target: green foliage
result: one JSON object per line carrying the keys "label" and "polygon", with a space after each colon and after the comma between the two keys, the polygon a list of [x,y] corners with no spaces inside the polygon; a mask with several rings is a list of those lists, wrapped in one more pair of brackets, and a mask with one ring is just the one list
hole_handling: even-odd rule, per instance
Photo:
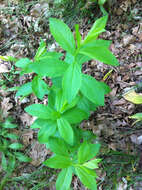
{"label": "green foliage", "polygon": [[[94,169],[98,167],[98,163],[102,160],[95,158],[99,151],[100,144],[94,143],[94,135],[90,132],[84,131],[79,128],[78,124],[89,117],[92,110],[93,112],[98,107],[104,105],[104,95],[110,92],[110,88],[105,83],[97,81],[94,77],[82,73],[82,64],[89,60],[94,59],[98,60],[110,65],[115,66],[119,65],[114,55],[109,51],[110,41],[97,39],[98,35],[103,32],[107,21],[107,16],[104,16],[96,21],[83,41],[81,35],[79,32],[79,27],[77,24],[75,30],[76,28],[75,40],[73,34],[66,24],[59,20],[54,18],[49,18],[49,24],[51,33],[55,39],[66,52],[65,57],[62,57],[62,54],[55,52],[47,52],[45,42],[42,40],[35,56],[33,60],[29,60],[28,58],[24,58],[17,61],[15,65],[21,68],[21,75],[28,73],[34,73],[34,77],[32,81],[22,85],[18,90],[15,96],[26,96],[33,93],[40,99],[42,100],[45,94],[48,94],[48,105],[38,104],[32,104],[25,108],[25,111],[31,115],[38,117],[30,128],[39,128],[38,139],[40,143],[45,143],[47,147],[53,151],[54,155],[44,162],[45,165],[52,168],[62,169],[58,177],[56,184],[56,189],[59,190],[63,189],[65,190],[69,190],[73,174],[77,175],[83,184],[90,189],[94,190],[97,189],[96,180],[96,174]],[[52,86],[49,86],[46,81],[48,76],[52,82]],[[14,143],[11,148],[17,149],[21,147]]]}
{"label": "green foliage", "polygon": [[1,181],[0,188],[0,190],[2,190],[4,186],[7,181],[7,180],[11,175],[11,174],[14,170],[16,166],[16,162],[17,160],[21,162],[30,162],[31,160],[32,159],[27,156],[26,156],[22,153],[19,151],[21,150],[23,146],[22,144],[18,142],[19,136],[18,136],[14,133],[11,131],[17,127],[17,125],[13,124],[13,120],[10,118],[8,118],[4,121],[1,117],[0,126],[0,151],[2,155],[1,160],[1,164],[2,168],[4,171],[6,173]]}
{"label": "green foliage", "polygon": [[15,129],[17,126],[11,122],[13,121],[11,120],[13,119],[9,118],[5,120],[0,122],[0,152],[2,152],[2,166],[3,170],[9,173],[10,172],[12,172],[15,167],[15,161],[16,159],[22,162],[27,162],[31,161],[31,159],[20,152],[18,151],[22,149],[23,145],[18,142],[19,136],[12,132],[12,129]]}

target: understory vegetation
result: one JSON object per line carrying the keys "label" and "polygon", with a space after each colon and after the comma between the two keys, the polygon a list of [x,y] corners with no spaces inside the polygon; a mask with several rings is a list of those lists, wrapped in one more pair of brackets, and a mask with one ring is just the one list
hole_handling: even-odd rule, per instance
{"label": "understory vegetation", "polygon": [[142,84],[141,80],[142,68],[141,50],[142,30],[140,1],[134,1],[127,0],[119,5],[117,1],[104,0],[72,1],[68,0],[42,1],[2,1],[0,9],[0,38],[0,99],[1,103],[0,122],[0,189],[8,190],[12,189],[37,190],[47,189],[66,190],[83,190],[87,189],[94,190],[142,190],[142,174],[141,170],[142,158],[141,150],[142,138],[142,115],[141,111],[142,99],[141,90]]}

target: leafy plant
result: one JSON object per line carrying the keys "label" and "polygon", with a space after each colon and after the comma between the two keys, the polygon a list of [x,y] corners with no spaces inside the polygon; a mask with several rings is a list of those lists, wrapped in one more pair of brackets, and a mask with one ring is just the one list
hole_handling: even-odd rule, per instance
{"label": "leafy plant", "polygon": [[4,184],[5,184],[7,179],[11,174],[15,168],[16,163],[16,159],[20,161],[21,162],[27,162],[31,161],[31,158],[27,157],[22,153],[18,151],[24,146],[20,143],[16,141],[19,139],[19,136],[18,136],[14,133],[11,131],[17,127],[16,125],[12,123],[12,119],[10,118],[8,118],[4,121],[0,121],[0,144],[1,160],[1,164],[2,168],[6,173],[2,181],[1,182],[0,189],[3,189]]}
{"label": "leafy plant", "polygon": [[[21,74],[30,73],[34,72],[35,75],[32,81],[25,84],[18,89],[16,96],[20,96],[21,95],[26,96],[33,92],[38,98],[43,99],[44,95],[48,93],[48,105],[38,104],[32,104],[25,108],[25,111],[31,115],[38,117],[30,128],[39,128],[38,137],[39,142],[46,144],[46,147],[51,149],[54,153],[53,157],[50,158],[43,163],[52,168],[57,168],[62,169],[56,182],[56,189],[69,190],[73,173],[77,175],[83,184],[90,189],[94,190],[97,189],[96,180],[96,174],[94,170],[98,165],[101,159],[96,159],[96,156],[99,151],[100,145],[96,143],[94,135],[90,132],[81,130],[78,126],[82,120],[89,119],[90,112],[96,110],[97,107],[104,105],[104,95],[110,92],[110,88],[105,83],[97,81],[94,77],[82,73],[82,64],[93,59],[103,62],[109,65],[115,66],[119,65],[117,60],[114,55],[110,52],[109,47],[111,42],[106,40],[98,39],[99,34],[105,31],[105,27],[108,17],[104,16],[96,21],[87,35],[83,40],[79,31],[79,25],[75,25],[75,40],[73,34],[66,24],[55,18],[50,18],[49,23],[50,31],[54,38],[58,43],[66,52],[65,56],[56,52],[47,52],[46,45],[42,40],[33,61],[26,58],[24,58],[17,61],[15,65],[21,68]],[[52,86],[50,88],[44,81],[48,76],[52,82]]]}

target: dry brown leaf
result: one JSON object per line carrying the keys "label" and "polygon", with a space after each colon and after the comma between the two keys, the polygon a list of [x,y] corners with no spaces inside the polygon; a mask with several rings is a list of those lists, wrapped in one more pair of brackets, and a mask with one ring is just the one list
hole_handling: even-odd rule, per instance
{"label": "dry brown leaf", "polygon": [[24,145],[27,146],[30,144],[31,144],[32,139],[33,141],[33,136],[34,132],[31,130],[24,130],[22,134],[22,140]]}
{"label": "dry brown leaf", "polygon": [[24,126],[31,126],[34,121],[35,121],[36,117],[32,117],[28,114],[26,113],[22,113],[24,114],[20,115],[21,122],[22,122]]}
{"label": "dry brown leaf", "polygon": [[13,109],[13,105],[14,104],[10,103],[10,99],[8,96],[7,98],[3,98],[3,99],[1,103],[1,109],[4,117],[7,117],[9,113],[8,112],[12,107]]}
{"label": "dry brown leaf", "polygon": [[47,150],[45,145],[41,144],[40,145],[37,141],[33,140],[32,143],[32,145],[31,150],[29,155],[32,159],[32,160],[31,164],[35,166],[39,166],[45,159],[47,155],[48,153],[49,155],[49,150]]}
{"label": "dry brown leaf", "polygon": [[10,71],[6,65],[0,63],[0,73],[3,73],[10,72]]}

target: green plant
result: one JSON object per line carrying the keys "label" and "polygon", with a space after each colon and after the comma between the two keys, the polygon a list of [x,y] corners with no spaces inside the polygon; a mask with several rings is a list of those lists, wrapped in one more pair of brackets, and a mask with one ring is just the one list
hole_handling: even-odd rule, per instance
{"label": "green plant", "polygon": [[[66,24],[59,20],[54,18],[50,18],[49,23],[51,33],[60,46],[66,51],[65,58],[62,54],[55,52],[47,52],[45,43],[42,41],[33,61],[26,58],[21,59],[16,62],[16,66],[21,68],[21,74],[29,73],[33,72],[37,74],[31,82],[27,83],[18,89],[18,95],[28,95],[33,92],[38,98],[42,99],[46,93],[48,96],[48,105],[38,104],[32,104],[25,108],[25,111],[31,115],[38,117],[31,127],[32,128],[39,128],[38,137],[39,142],[44,144],[54,152],[53,156],[44,162],[45,165],[54,168],[62,169],[58,176],[56,183],[56,190],[69,190],[73,173],[77,175],[83,184],[90,189],[94,190],[97,189],[96,182],[96,174],[94,170],[98,165],[101,159],[96,159],[96,156],[99,151],[100,144],[97,143],[94,135],[88,131],[84,131],[78,127],[79,123],[90,116],[90,112],[96,110],[97,107],[104,105],[104,95],[110,92],[110,88],[105,83],[97,81],[94,77],[82,73],[82,64],[92,59],[100,61],[113,66],[119,65],[117,60],[113,54],[109,51],[110,41],[98,39],[99,34],[105,31],[105,27],[108,17],[104,16],[96,21],[83,41],[79,29],[79,25],[75,25],[75,40],[72,33]],[[52,82],[52,86],[50,87],[42,80],[49,77]]]}
{"label": "green plant", "polygon": [[12,123],[12,119],[11,118],[7,118],[5,121],[1,120],[0,123],[0,144],[1,160],[1,164],[2,168],[6,173],[4,177],[1,182],[0,186],[0,190],[2,190],[8,178],[11,174],[15,168],[16,163],[16,159],[20,161],[21,162],[27,162],[31,161],[31,159],[22,153],[18,151],[24,146],[18,142],[17,141],[19,138],[19,136],[18,136],[14,133],[11,131],[17,127],[16,125]]}

